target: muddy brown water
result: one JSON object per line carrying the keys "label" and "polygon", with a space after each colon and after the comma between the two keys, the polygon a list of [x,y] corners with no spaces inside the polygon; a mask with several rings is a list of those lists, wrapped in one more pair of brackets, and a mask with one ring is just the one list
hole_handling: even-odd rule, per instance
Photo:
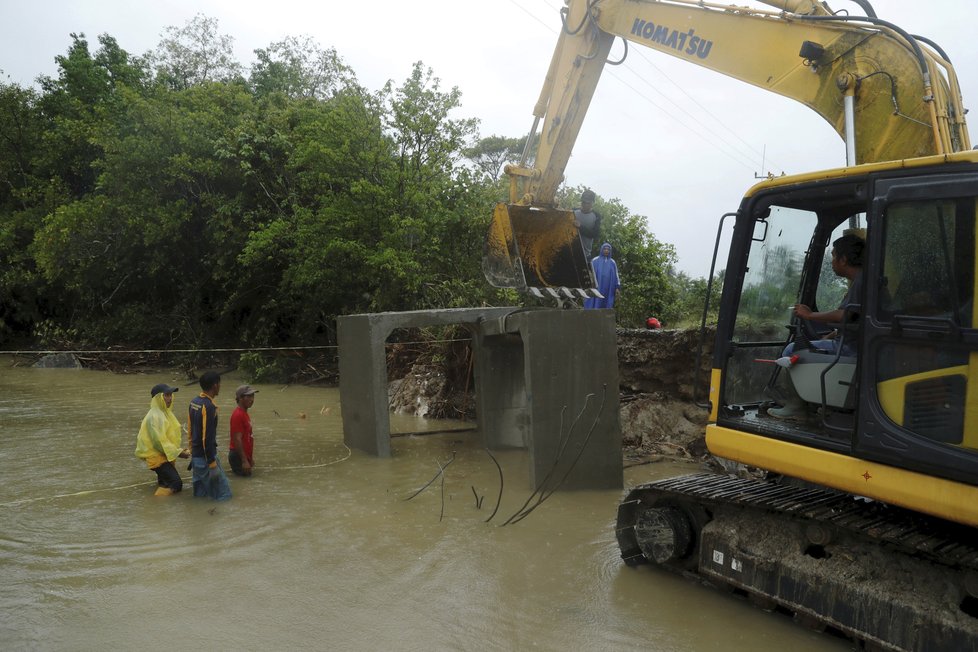
{"label": "muddy brown water", "polygon": [[[784,616],[764,612],[731,595],[649,568],[629,569],[620,562],[613,526],[620,491],[556,493],[518,524],[500,527],[529,497],[527,459],[520,450],[497,453],[503,472],[503,493],[496,516],[486,524],[499,498],[499,473],[473,433],[448,433],[394,437],[392,459],[375,459],[344,446],[338,389],[260,385],[253,411],[257,469],[252,479],[231,478],[234,499],[223,504],[195,498],[187,491],[169,498],[153,498],[155,475],[133,456],[136,431],[149,405],[149,388],[159,381],[180,385],[174,404],[181,421],[195,388],[175,374],[117,375],[100,371],[17,368],[10,357],[0,359],[0,644],[4,650],[123,650],[172,645],[202,649],[466,650],[658,650],[667,651],[846,650],[848,643],[807,630]],[[626,486],[697,469],[689,466],[658,464],[626,469]],[[391,429],[399,433],[445,430],[467,424],[394,416]],[[224,436],[239,378],[229,376],[218,398]],[[441,463],[445,474],[411,500],[405,500],[437,474]]]}

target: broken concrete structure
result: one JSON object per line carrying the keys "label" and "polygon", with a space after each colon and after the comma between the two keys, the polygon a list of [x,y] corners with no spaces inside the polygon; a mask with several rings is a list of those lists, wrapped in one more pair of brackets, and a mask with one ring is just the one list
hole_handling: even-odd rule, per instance
{"label": "broken concrete structure", "polygon": [[338,318],[341,401],[345,444],[381,458],[391,456],[385,341],[395,329],[460,323],[472,333],[478,430],[488,449],[521,448],[530,452],[530,483],[534,488],[607,489],[623,487],[619,409],[617,352],[614,314],[609,311],[504,308],[471,308],[354,315]]}

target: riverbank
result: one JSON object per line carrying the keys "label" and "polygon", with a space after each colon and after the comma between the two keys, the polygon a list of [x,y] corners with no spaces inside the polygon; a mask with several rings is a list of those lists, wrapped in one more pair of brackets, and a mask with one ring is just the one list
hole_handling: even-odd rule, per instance
{"label": "riverbank", "polygon": [[[707,333],[700,357],[700,335],[698,330],[653,330],[619,329],[617,333],[618,345],[620,412],[623,448],[626,465],[642,464],[663,460],[705,462],[711,459],[705,447],[704,433],[708,412],[702,403],[707,395],[713,345],[712,332]],[[399,355],[389,356],[390,398],[391,410],[401,414],[470,420],[475,419],[470,362],[462,355],[436,356],[425,353],[412,359]]]}
{"label": "riverbank", "polygon": [[[617,330],[622,445],[626,466],[663,460],[705,462],[710,459],[703,439],[708,410],[702,406],[707,395],[714,333],[707,333],[700,356],[700,335],[698,329],[654,330],[622,329]],[[387,344],[390,406],[393,412],[410,416],[475,422],[474,377],[470,341],[464,332],[404,332]],[[252,382],[272,382],[290,386],[336,386],[338,382],[337,350],[333,347],[310,350],[301,348],[242,353],[238,350],[180,353],[143,352],[121,348],[117,350],[59,355],[84,368],[127,374],[177,370],[190,386],[205,368],[242,375]],[[18,364],[29,366],[41,359],[42,355],[21,355]]]}

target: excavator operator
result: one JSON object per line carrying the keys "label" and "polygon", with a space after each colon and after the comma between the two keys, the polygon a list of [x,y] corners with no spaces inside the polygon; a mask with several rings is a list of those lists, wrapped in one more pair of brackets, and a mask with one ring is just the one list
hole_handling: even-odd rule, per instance
{"label": "excavator operator", "polygon": [[[847,306],[859,304],[862,284],[862,269],[865,241],[852,233],[841,236],[833,242],[831,265],[834,273],[838,276],[846,278],[849,282],[849,287],[839,307],[831,311],[815,312],[805,304],[796,304],[793,308],[793,313],[803,320],[821,323],[842,323],[846,313]],[[784,401],[783,407],[769,409],[768,414],[776,418],[785,419],[802,418],[806,413],[804,403],[796,393]],[[837,331],[832,331],[822,338],[810,342],[810,348],[832,354],[838,353],[840,343]],[[842,356],[854,357],[857,352],[855,338],[850,338],[842,344]],[[791,356],[795,349],[796,342],[790,342],[782,353],[783,358]],[[857,321],[859,313],[849,309],[849,321]]]}

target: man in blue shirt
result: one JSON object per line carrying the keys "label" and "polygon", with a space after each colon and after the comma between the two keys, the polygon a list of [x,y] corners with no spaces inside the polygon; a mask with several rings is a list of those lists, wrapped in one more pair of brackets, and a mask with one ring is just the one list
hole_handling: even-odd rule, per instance
{"label": "man in blue shirt", "polygon": [[574,209],[575,220],[575,224],[578,228],[583,250],[584,250],[585,258],[589,259],[592,255],[592,248],[594,240],[599,236],[600,230],[601,217],[599,213],[592,208],[595,200],[595,193],[590,190],[585,190],[580,197],[581,204],[580,208]]}
{"label": "man in blue shirt", "polygon": [[221,377],[216,371],[206,371],[200,378],[201,394],[190,401],[188,419],[188,428],[191,444],[193,493],[195,497],[210,497],[216,500],[227,500],[232,496],[227,477],[220,465],[217,453],[217,441],[218,409],[213,400],[220,392]]}

